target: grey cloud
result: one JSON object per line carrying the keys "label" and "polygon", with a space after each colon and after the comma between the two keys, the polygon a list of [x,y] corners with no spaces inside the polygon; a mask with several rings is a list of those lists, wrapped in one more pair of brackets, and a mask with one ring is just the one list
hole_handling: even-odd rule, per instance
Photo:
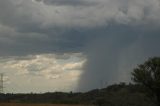
{"label": "grey cloud", "polygon": [[159,13],[159,0],[150,1],[148,0],[136,0],[132,1],[128,0],[106,0],[108,1],[102,0],[98,1],[92,0],[68,0],[44,0],[44,2],[51,2],[59,4],[65,4],[65,3],[73,5],[74,4],[84,4],[88,2],[92,4],[92,3],[96,2],[98,4],[91,6],[93,7],[86,6],[82,8],[72,7],[65,7],[49,6],[41,4],[34,3],[30,0],[25,1],[25,0],[16,1],[6,0],[4,1],[0,1],[2,6],[1,5],[0,10],[1,16],[0,17],[1,21],[0,22],[6,25],[6,24],[15,28],[16,30],[21,31],[33,32],[42,30],[47,29],[52,29],[56,27],[89,27],[102,26],[114,21],[114,22],[122,24],[149,24],[153,23],[158,24],[160,14]]}
{"label": "grey cloud", "polygon": [[[69,31],[68,34],[61,35],[54,39],[54,37],[50,36],[48,36],[48,38],[43,37],[35,38],[34,39],[34,34],[32,37],[24,36],[23,35],[18,37],[17,36],[12,38],[12,37],[6,39],[11,39],[12,41],[11,43],[7,43],[7,41],[0,42],[1,45],[0,46],[1,50],[0,55],[3,56],[12,56],[20,55],[18,56],[25,55],[46,53],[52,53],[52,52],[56,53],[60,53],[62,54],[66,52],[81,52],[81,51],[84,47],[86,41],[86,37],[85,36],[77,35],[78,36],[71,35],[70,35]],[[78,39],[74,37],[78,37],[80,39]],[[56,39],[58,40],[55,40]]]}

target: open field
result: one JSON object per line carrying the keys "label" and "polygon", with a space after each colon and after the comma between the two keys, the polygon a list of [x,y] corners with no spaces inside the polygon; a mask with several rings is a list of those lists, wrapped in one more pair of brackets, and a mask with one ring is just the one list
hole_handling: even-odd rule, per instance
{"label": "open field", "polygon": [[27,104],[13,103],[0,103],[0,106],[90,106],[88,105],[76,105],[62,104]]}

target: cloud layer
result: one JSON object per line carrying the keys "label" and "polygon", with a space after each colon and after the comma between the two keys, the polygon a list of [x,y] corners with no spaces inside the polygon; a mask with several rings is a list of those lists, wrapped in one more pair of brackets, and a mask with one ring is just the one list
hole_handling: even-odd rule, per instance
{"label": "cloud layer", "polygon": [[[152,24],[152,28],[159,26],[159,19],[160,15],[159,10],[160,12],[159,0],[124,0],[98,0],[100,1],[92,0],[68,0],[70,1],[62,0],[14,0],[16,1],[8,0],[0,1],[1,6],[0,7],[0,26],[1,30],[0,31],[0,46],[1,50],[0,55],[22,55],[42,53],[59,52],[81,52],[90,40],[95,38],[93,31],[99,28],[104,28],[111,25],[126,25],[133,26],[148,27]],[[91,4],[89,6],[84,4]],[[96,36],[101,36],[100,34]]]}
{"label": "cloud layer", "polygon": [[[11,91],[16,92],[18,91],[21,92],[31,92],[30,89],[35,92],[46,92],[41,90],[45,88],[43,87],[48,87],[48,89],[52,90],[54,87],[54,90],[52,91],[61,90],[67,91],[71,89],[74,90],[77,84],[76,84],[82,72],[82,67],[86,59],[78,57],[82,57],[82,54],[71,54],[73,55],[67,54],[62,55],[64,56],[60,56],[53,54],[44,54],[42,55],[38,55],[32,56],[32,55],[25,57],[16,57],[8,58],[8,60],[4,59],[0,59],[4,61],[2,62],[0,62],[1,68],[2,69],[6,70],[4,73],[10,76],[10,81],[12,82],[7,85],[8,86],[12,87],[10,88],[6,88],[9,89],[11,93]],[[40,86],[39,90],[35,91],[33,86],[34,86],[32,82],[37,83],[36,85]],[[44,83],[45,83],[46,80],[46,82],[55,83],[51,85],[41,84]],[[23,88],[16,87],[18,88],[15,87],[15,83],[16,83]],[[7,84],[6,82],[8,79],[8,77],[5,77],[5,84]],[[41,83],[35,81],[35,79],[39,79],[39,80]],[[24,90],[27,85],[29,89],[25,91],[26,90]],[[27,84],[24,86],[22,86],[24,82],[25,83]],[[18,90],[14,91],[14,90],[11,88],[14,88]],[[21,80],[18,79],[22,78],[21,79]]]}

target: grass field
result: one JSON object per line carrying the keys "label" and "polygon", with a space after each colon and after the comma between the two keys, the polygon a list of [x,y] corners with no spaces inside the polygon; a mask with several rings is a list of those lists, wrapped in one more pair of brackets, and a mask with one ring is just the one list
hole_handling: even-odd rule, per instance
{"label": "grass field", "polygon": [[0,106],[90,106],[88,105],[73,105],[65,104],[67,105],[63,104],[26,104],[12,103],[0,103]]}

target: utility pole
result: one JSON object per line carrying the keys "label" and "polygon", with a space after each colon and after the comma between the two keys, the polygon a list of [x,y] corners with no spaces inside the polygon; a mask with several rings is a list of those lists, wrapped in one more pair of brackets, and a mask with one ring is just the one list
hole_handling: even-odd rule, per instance
{"label": "utility pole", "polygon": [[3,73],[0,73],[0,93],[4,93],[3,88],[4,88],[3,85]]}

